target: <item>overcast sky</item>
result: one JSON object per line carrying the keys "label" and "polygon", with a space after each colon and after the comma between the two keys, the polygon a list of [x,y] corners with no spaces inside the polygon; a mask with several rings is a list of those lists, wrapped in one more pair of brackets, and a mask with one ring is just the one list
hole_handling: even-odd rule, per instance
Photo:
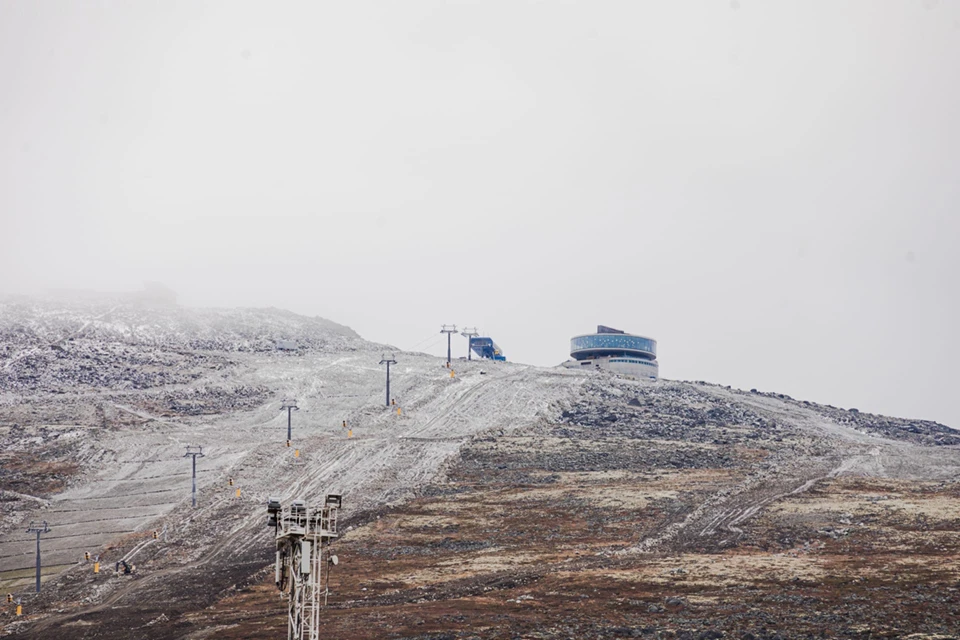
{"label": "overcast sky", "polygon": [[[443,353],[440,323],[475,325],[498,341],[510,360],[552,366],[568,357],[569,337],[605,324],[658,339],[662,376],[773,390],[840,406],[960,424],[960,3],[936,0],[643,2],[123,2],[0,0],[0,293],[22,293],[55,287],[136,290],[146,281],[163,281],[190,306],[277,306],[346,323],[371,340]],[[465,354],[466,340],[455,337],[456,353]]]}

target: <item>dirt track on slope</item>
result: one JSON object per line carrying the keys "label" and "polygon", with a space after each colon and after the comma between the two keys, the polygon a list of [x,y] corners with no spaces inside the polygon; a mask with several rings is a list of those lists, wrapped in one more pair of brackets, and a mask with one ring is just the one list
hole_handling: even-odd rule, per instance
{"label": "dirt track on slope", "polygon": [[[31,603],[33,609],[68,609],[62,613],[40,616],[27,632],[71,628],[84,635],[95,631],[86,620],[113,620],[120,611],[125,619],[175,620],[186,612],[211,604],[234,584],[242,583],[270,560],[271,544],[264,529],[262,511],[267,495],[318,500],[327,492],[342,493],[353,518],[414,494],[474,432],[535,421],[548,406],[580,383],[582,376],[563,373],[540,375],[525,367],[503,366],[481,373],[482,363],[462,364],[455,379],[432,358],[407,358],[408,367],[395,385],[407,402],[403,414],[369,404],[366,393],[344,394],[344,407],[300,393],[300,405],[308,414],[308,428],[298,424],[296,450],[275,443],[262,444],[264,430],[275,431],[276,408],[272,403],[240,421],[224,416],[232,438],[206,450],[209,454],[197,464],[206,474],[200,481],[199,507],[194,511],[185,500],[168,506],[161,518],[129,523],[128,533],[99,551],[105,566],[124,556],[153,530],[168,526],[171,540],[147,547],[137,556],[138,576],[114,578],[90,575],[89,566],[77,565],[48,587],[41,598]],[[181,443],[197,441],[196,426],[167,420],[149,421],[147,431],[124,433],[114,447],[125,466],[108,468],[103,475],[72,490],[75,499],[127,502],[168,468],[183,467]],[[351,380],[372,392],[382,383],[378,369],[358,365],[366,360],[353,356],[320,361],[318,368],[339,381]],[[55,523],[59,530],[89,526],[101,521],[93,512],[74,509],[76,524]],[[229,475],[243,487],[243,499],[234,499],[226,481]],[[357,434],[349,440],[338,426],[344,415]],[[309,383],[318,396],[323,387]],[[109,624],[119,635],[125,627]],[[162,626],[153,625],[150,632],[161,633]],[[190,481],[181,472],[176,481]],[[208,439],[212,427],[203,427]]]}
{"label": "dirt track on slope", "polygon": [[[550,446],[540,447],[520,465],[505,452],[516,450],[506,436],[470,445],[445,482],[427,489],[427,495],[397,508],[347,535],[336,547],[341,560],[331,605],[323,614],[324,633],[332,637],[445,639],[460,638],[812,638],[953,637],[960,608],[960,484],[955,480],[908,480],[844,474],[856,465],[848,461],[796,490],[797,477],[764,491],[763,507],[743,517],[743,504],[755,505],[756,492],[742,491],[745,502],[727,501],[721,508],[702,511],[707,529],[692,527],[644,553],[624,552],[670,529],[718,493],[742,486],[751,470],[726,468],[556,471]],[[190,616],[195,629],[214,630],[217,638],[271,638],[283,635],[283,605],[266,575],[262,582],[242,589],[209,610]],[[730,522],[742,532],[732,540]]]}
{"label": "dirt track on slope", "polygon": [[[5,632],[30,637],[56,632],[62,638],[126,638],[133,628],[143,637],[267,637],[284,618],[273,589],[259,584],[272,549],[261,513],[266,496],[321,498],[327,492],[343,493],[355,524],[368,521],[341,541],[346,559],[329,623],[347,637],[426,637],[428,631],[496,638],[503,624],[523,637],[630,637],[623,634],[710,631],[732,610],[740,628],[766,634],[749,616],[770,616],[784,630],[783,591],[803,602],[835,603],[851,585],[843,576],[854,567],[877,607],[853,608],[879,624],[909,597],[928,602],[920,587],[924,580],[947,586],[955,572],[952,502],[960,455],[940,429],[860,415],[855,420],[781,397],[744,393],[707,385],[632,382],[605,376],[512,366],[460,363],[455,379],[433,359],[409,357],[396,383],[403,414],[382,407],[380,371],[367,363],[369,353],[291,359],[257,355],[241,373],[242,388],[266,388],[301,399],[295,435],[299,458],[276,437],[287,426],[274,401],[213,417],[167,419],[138,408],[140,424],[109,432],[110,449],[87,444],[79,456],[90,467],[67,492],[53,496],[61,536],[111,535],[99,550],[107,565],[137,549],[137,576],[93,576],[82,562],[48,583],[23,620],[0,618]],[[784,507],[843,493],[852,477],[883,484],[888,495],[930,489],[948,514],[905,521],[895,512],[875,513],[877,528],[915,563],[899,570],[908,587],[891,587],[889,570],[856,563],[874,529],[840,511],[798,515]],[[200,506],[189,508],[182,446],[210,441],[199,478]],[[182,497],[158,503],[161,515],[145,510],[143,499],[165,477]],[[140,519],[118,536],[101,510],[116,505]],[[853,613],[832,611],[799,628],[811,633],[828,628],[829,615],[853,625]],[[923,525],[941,533],[890,534],[893,529]],[[165,526],[170,539],[151,543],[149,531]],[[943,630],[925,616],[910,629]],[[953,601],[949,595],[931,607],[948,614]],[[226,478],[235,478],[244,495],[236,499]],[[340,425],[345,418],[356,432],[348,441]]]}

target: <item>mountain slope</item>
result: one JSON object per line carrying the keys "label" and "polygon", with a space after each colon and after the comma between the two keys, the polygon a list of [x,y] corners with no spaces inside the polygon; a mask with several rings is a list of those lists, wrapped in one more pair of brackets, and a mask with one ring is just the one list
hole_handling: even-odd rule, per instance
{"label": "mountain slope", "polygon": [[[3,633],[70,638],[148,637],[179,638],[216,629],[216,637],[271,637],[283,620],[272,586],[256,586],[273,553],[262,509],[267,495],[318,501],[328,492],[343,493],[348,521],[356,527],[341,540],[344,559],[329,623],[347,637],[426,637],[420,632],[460,629],[470,637],[500,637],[495,618],[523,636],[552,619],[570,619],[540,638],[686,630],[706,631],[723,610],[690,607],[691,600],[759,584],[757,595],[781,587],[798,540],[828,546],[854,538],[863,549],[871,528],[850,529],[856,517],[808,509],[807,496],[869,506],[857,488],[881,486],[904,509],[919,509],[938,533],[895,536],[887,530],[904,522],[876,515],[884,536],[915,561],[915,575],[942,582],[956,575],[956,556],[923,549],[955,549],[960,521],[956,491],[960,454],[956,431],[934,423],[887,418],[705,384],[631,381],[596,372],[484,362],[455,362],[453,376],[436,357],[399,353],[391,382],[400,409],[384,406],[381,348],[336,325],[275,310],[199,311],[118,306],[59,307],[21,303],[4,308],[0,392],[0,440],[3,454],[0,585],[28,597],[34,544],[24,530],[31,519],[47,519],[53,532],[44,536],[45,592],[27,602],[25,619],[0,618]],[[93,575],[83,551],[99,555],[108,566],[124,556],[139,565],[137,576]],[[198,508],[190,507],[190,461],[183,457],[186,445],[203,445],[206,456],[198,460]],[[680,584],[687,603],[679,609],[649,595],[665,585]],[[287,420],[279,401],[296,397],[291,448],[285,444]],[[918,490],[941,506],[936,516],[909,501]],[[846,566],[848,555],[816,559],[820,577],[832,575],[830,561]],[[583,585],[575,601],[562,594],[560,575]],[[461,604],[474,612],[467,628],[450,616]],[[652,611],[609,609],[630,599]],[[295,351],[276,351],[279,339],[298,341]],[[746,565],[773,577],[755,584]],[[761,628],[743,620],[724,632]],[[644,598],[619,596],[628,583]],[[664,578],[649,567],[683,570]],[[607,595],[586,607],[592,588]],[[914,629],[938,631],[926,618]],[[604,615],[618,624],[586,621]],[[582,614],[566,616],[572,603]]]}

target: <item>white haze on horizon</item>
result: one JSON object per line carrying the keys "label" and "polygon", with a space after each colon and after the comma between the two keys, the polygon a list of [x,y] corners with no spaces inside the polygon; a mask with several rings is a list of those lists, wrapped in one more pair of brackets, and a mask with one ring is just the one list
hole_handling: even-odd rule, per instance
{"label": "white haze on horizon", "polygon": [[[499,342],[511,360],[550,366],[566,359],[570,337],[605,324],[658,339],[662,376],[752,387],[864,411],[937,420],[960,429],[958,323],[960,316],[960,3],[930,0],[895,2],[427,2],[36,2],[7,0],[0,10],[0,293],[42,292],[50,288],[139,289],[146,280],[164,282],[190,306],[275,306],[344,323],[371,340],[444,354],[440,323],[476,326]],[[454,354],[464,355],[466,341],[457,335]]]}

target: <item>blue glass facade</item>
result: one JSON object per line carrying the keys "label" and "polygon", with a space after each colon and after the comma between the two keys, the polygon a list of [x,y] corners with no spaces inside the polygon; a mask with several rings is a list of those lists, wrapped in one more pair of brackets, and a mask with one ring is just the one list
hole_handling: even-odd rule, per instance
{"label": "blue glass facade", "polygon": [[652,360],[656,358],[656,341],[648,338],[623,334],[595,334],[575,337],[571,339],[571,356],[578,360],[591,357],[612,356],[637,356],[645,359]]}

